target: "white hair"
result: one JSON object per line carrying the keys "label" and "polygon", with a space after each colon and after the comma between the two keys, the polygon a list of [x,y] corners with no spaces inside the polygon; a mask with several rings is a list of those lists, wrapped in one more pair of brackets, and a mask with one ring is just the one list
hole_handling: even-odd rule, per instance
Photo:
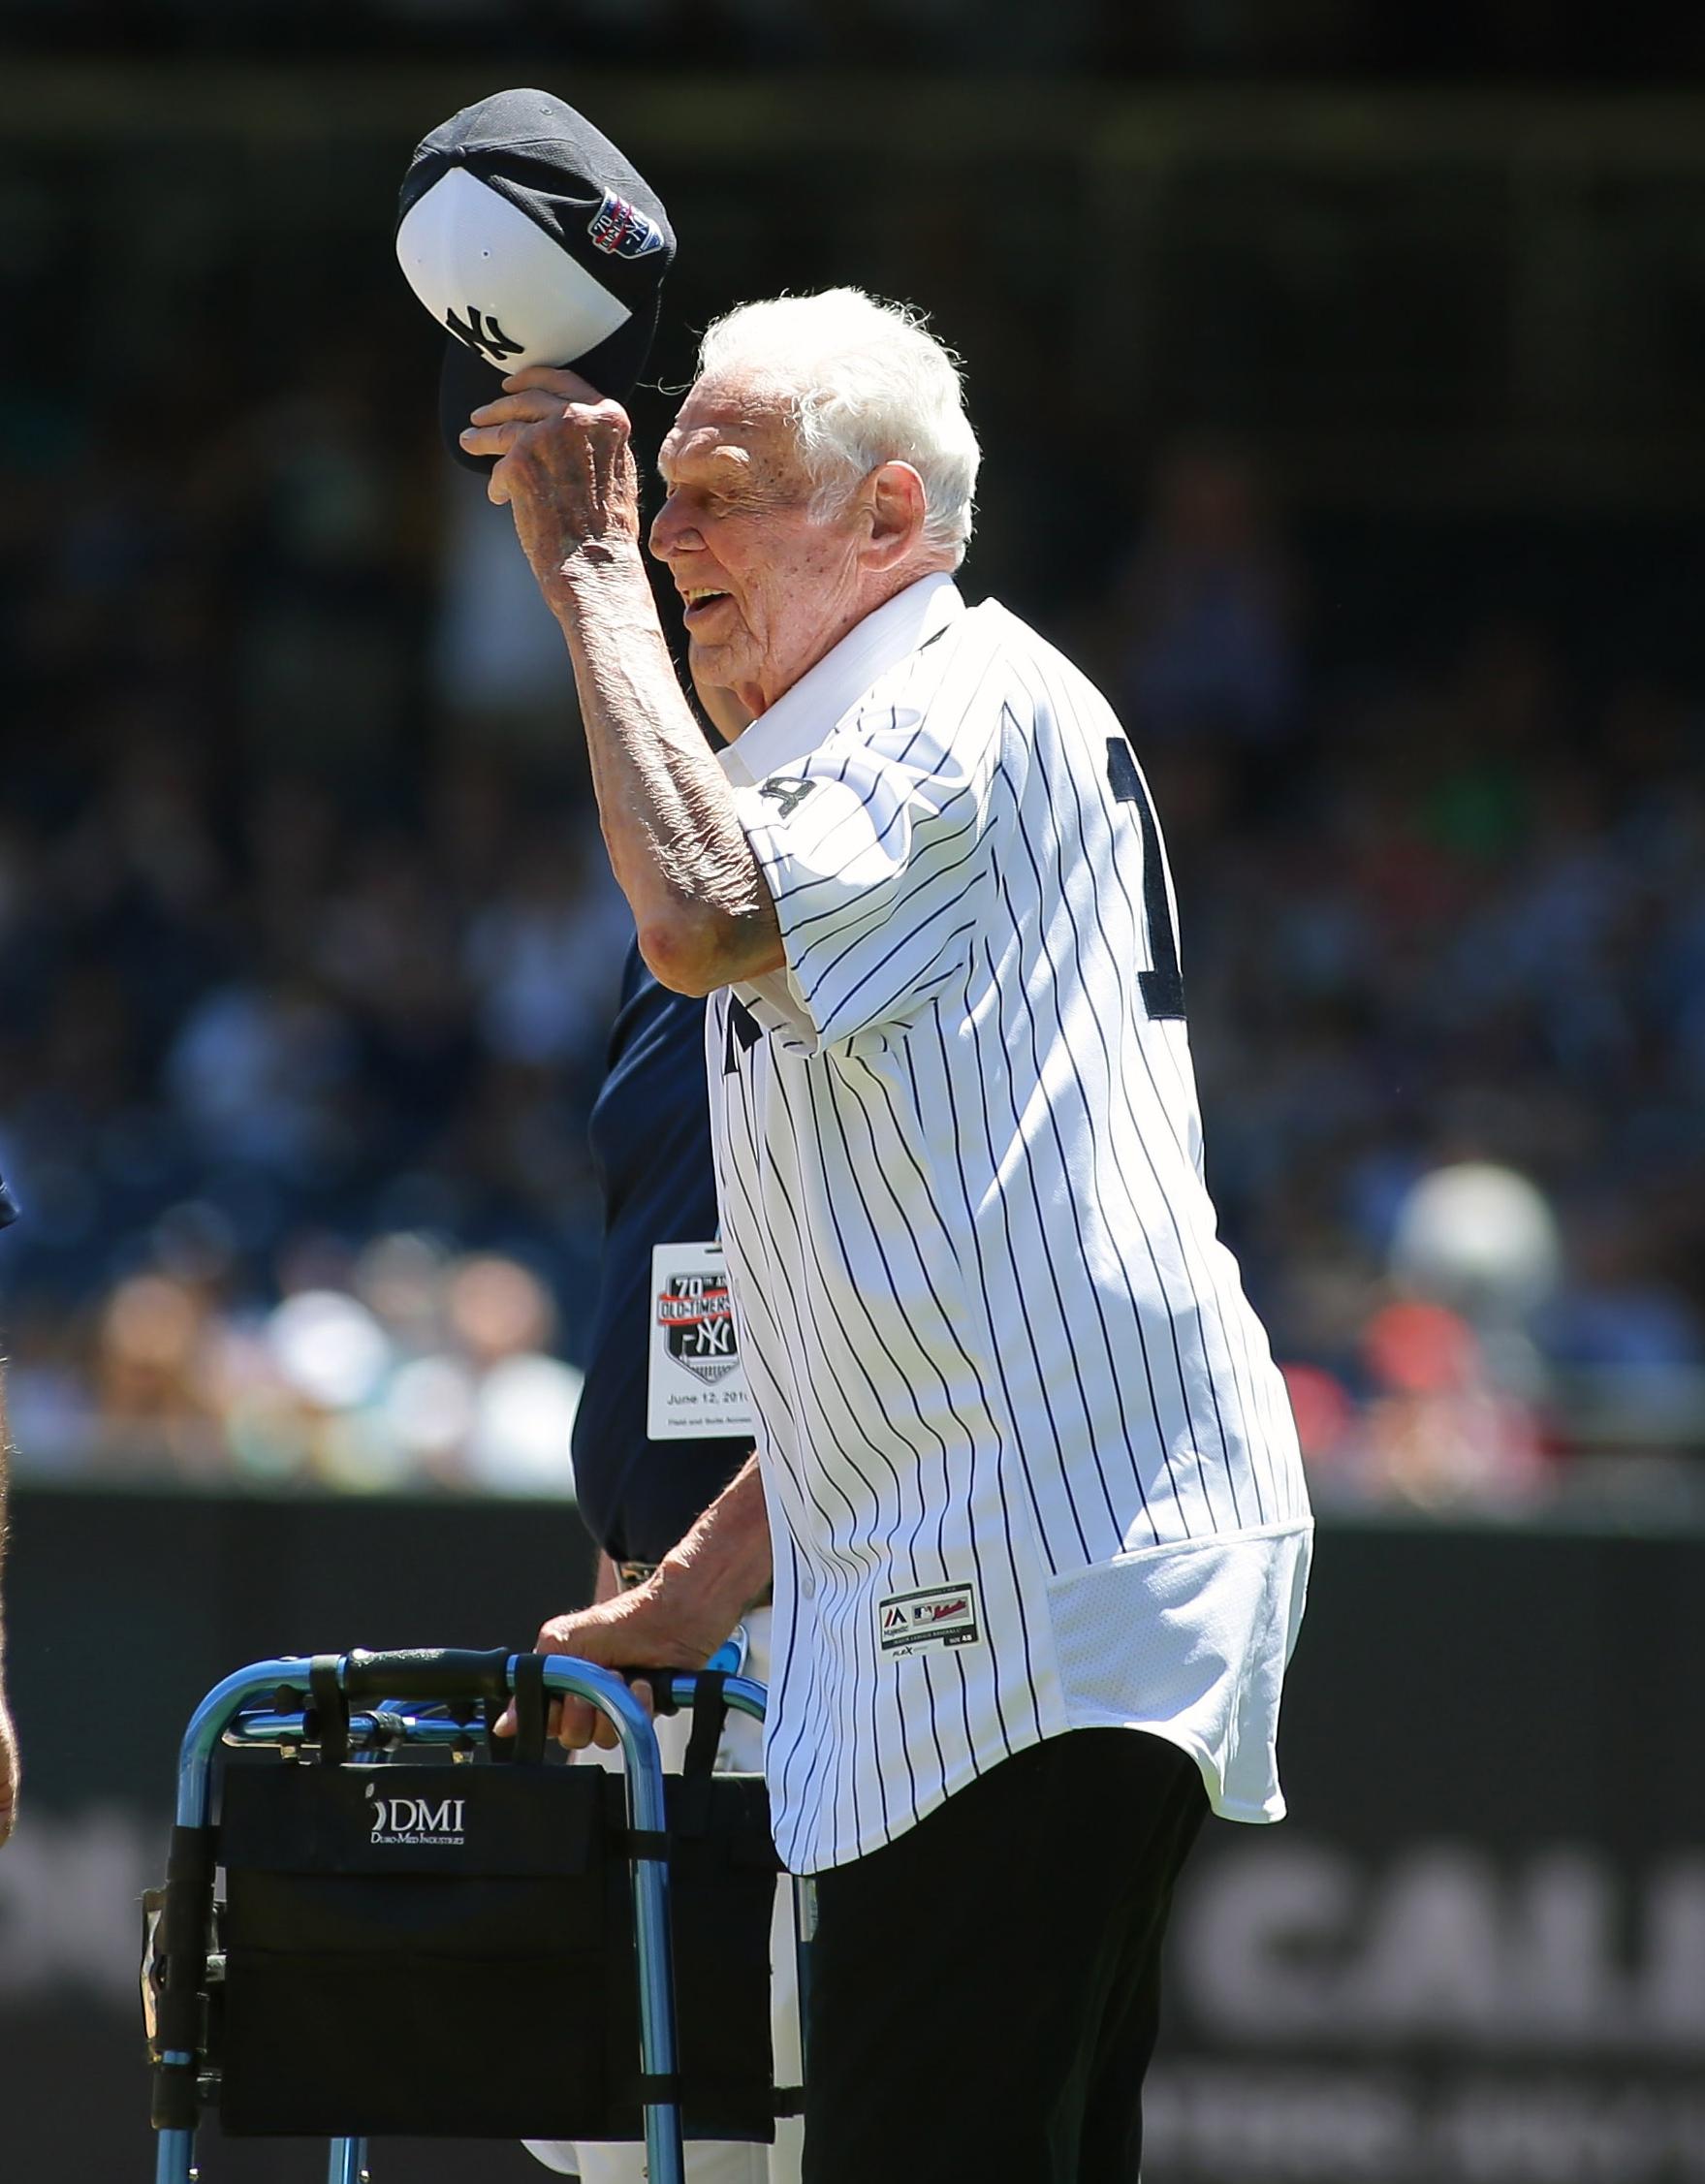
{"label": "white hair", "polygon": [[923,483],[927,510],[924,542],[951,552],[957,567],[971,532],[979,446],[963,406],[960,360],[926,329],[925,314],[909,306],[881,301],[855,288],[838,288],[808,296],[786,296],[741,305],[710,325],[701,342],[698,377],[739,380],[782,397],[794,421],[801,456],[824,510],[883,462],[897,459],[912,465]]}

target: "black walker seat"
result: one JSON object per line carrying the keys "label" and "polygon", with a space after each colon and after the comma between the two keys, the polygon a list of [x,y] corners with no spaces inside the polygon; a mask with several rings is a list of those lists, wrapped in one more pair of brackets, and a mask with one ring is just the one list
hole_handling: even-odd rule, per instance
{"label": "black walker seat", "polygon": [[[776,1871],[762,1778],[710,1771],[727,1706],[762,1716],[763,1687],[721,1673],[648,1675],[659,1713],[688,1703],[695,1716],[684,1774],[664,1778],[649,1719],[619,1675],[565,1657],[436,1651],[263,1662],[227,1679],[202,1702],[183,1742],[171,1862],[146,1943],[158,2184],[188,2184],[199,2114],[213,2105],[227,2133],[329,2137],[332,2184],[357,2184],[375,2136],[646,2140],[653,2184],[680,2184],[683,2137],[768,2141],[799,2099],[774,2089],[770,2024],[770,1938]],[[625,1772],[553,1764],[546,1757],[545,1710],[553,1693],[587,1697],[616,1724]],[[518,1736],[496,1739],[490,1725],[514,1698]]]}

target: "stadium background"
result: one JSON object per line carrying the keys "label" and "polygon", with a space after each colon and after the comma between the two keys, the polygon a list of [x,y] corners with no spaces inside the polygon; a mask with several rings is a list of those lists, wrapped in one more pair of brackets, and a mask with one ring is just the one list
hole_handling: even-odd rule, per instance
{"label": "stadium background", "polygon": [[[436,342],[390,257],[391,206],[415,139],[468,99],[535,79],[574,100],[635,154],[681,233],[655,376],[683,384],[695,327],[742,297],[847,279],[924,303],[964,357],[986,460],[968,587],[997,592],[1089,664],[1129,711],[1169,829],[1215,1196],[1296,1392],[1326,1534],[1286,1736],[1293,1820],[1274,1837],[1217,1829],[1180,1913],[1173,2030],[1154,2091],[1152,2184],[1563,2184],[1705,2178],[1705,1891],[1695,1678],[1705,1608],[1705,31],[1633,10],[1617,33],[1526,2],[1399,12],[1362,0],[1061,0],[1042,11],[993,1],[369,0],[341,7],[10,0],[0,42],[0,1162],[28,1211],[0,1256],[17,1468],[10,1653],[28,1767],[25,1820],[0,1863],[0,2145],[113,2184],[148,2160],[131,1995],[134,1896],[160,1861],[176,1730],[205,1683],[253,1654],[356,1643],[520,1641],[585,1578],[564,1453],[597,1244],[583,1131],[624,934],[590,812],[565,665],[500,515],[437,451]],[[529,2173],[521,2156],[408,2146],[376,2173],[415,2181]],[[209,2177],[314,2175],[306,2148],[208,2148]],[[635,405],[653,444],[667,399]]]}

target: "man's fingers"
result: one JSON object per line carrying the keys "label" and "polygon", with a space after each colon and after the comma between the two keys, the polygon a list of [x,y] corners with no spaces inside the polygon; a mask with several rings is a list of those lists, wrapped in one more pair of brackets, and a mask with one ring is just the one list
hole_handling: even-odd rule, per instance
{"label": "man's fingers", "polygon": [[470,425],[458,435],[464,451],[472,455],[500,457],[509,453],[516,443],[521,426],[513,422],[480,426]]}
{"label": "man's fingers", "polygon": [[602,1718],[588,1702],[573,1697],[564,1697],[560,1701],[555,1729],[556,1741],[567,1751],[582,1750],[594,1741],[604,1742],[598,1733]]}
{"label": "man's fingers", "polygon": [[555,395],[566,400],[590,406],[605,399],[590,383],[566,367],[532,366],[506,376],[502,382],[507,393],[541,391]]}
{"label": "man's fingers", "polygon": [[[581,1750],[590,1743],[606,1750],[615,1749],[619,1744],[619,1731],[614,1720],[588,1701],[567,1696],[553,1704],[549,1725],[550,1731],[566,1750]],[[650,1687],[642,1681],[629,1684],[629,1690],[648,1718],[655,1715]]]}
{"label": "man's fingers", "polygon": [[589,404],[564,400],[560,395],[544,390],[521,391],[481,405],[470,413],[470,424],[458,435],[463,448],[474,454],[503,454],[515,445],[521,427],[568,420],[586,431],[599,425],[625,427],[628,421],[620,406],[595,397]]}
{"label": "man's fingers", "polygon": [[545,391],[530,391],[502,396],[470,411],[471,424],[476,427],[533,422],[547,422],[562,417],[572,405],[564,402],[562,397]]}

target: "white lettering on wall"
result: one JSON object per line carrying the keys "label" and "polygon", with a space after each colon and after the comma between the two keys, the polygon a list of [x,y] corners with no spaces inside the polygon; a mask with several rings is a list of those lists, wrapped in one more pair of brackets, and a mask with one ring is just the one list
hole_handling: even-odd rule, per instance
{"label": "white lettering on wall", "polygon": [[0,2000],[39,1996],[57,1989],[78,1988],[137,2009],[140,2027],[141,1893],[163,1880],[168,1845],[168,1823],[124,1806],[94,1805],[67,1814],[26,1804],[16,1834],[0,1857]]}
{"label": "white lettering on wall", "polygon": [[1591,1848],[1561,1846],[1503,1862],[1461,1844],[1414,1843],[1375,1861],[1307,1838],[1226,1851],[1191,1874],[1173,1928],[1171,1973],[1201,2035],[1218,2043],[1396,2051],[1418,2042],[1465,2051],[1654,2053],[1673,2059],[1705,2055],[1705,1858],[1685,1853],[1631,1876]]}

